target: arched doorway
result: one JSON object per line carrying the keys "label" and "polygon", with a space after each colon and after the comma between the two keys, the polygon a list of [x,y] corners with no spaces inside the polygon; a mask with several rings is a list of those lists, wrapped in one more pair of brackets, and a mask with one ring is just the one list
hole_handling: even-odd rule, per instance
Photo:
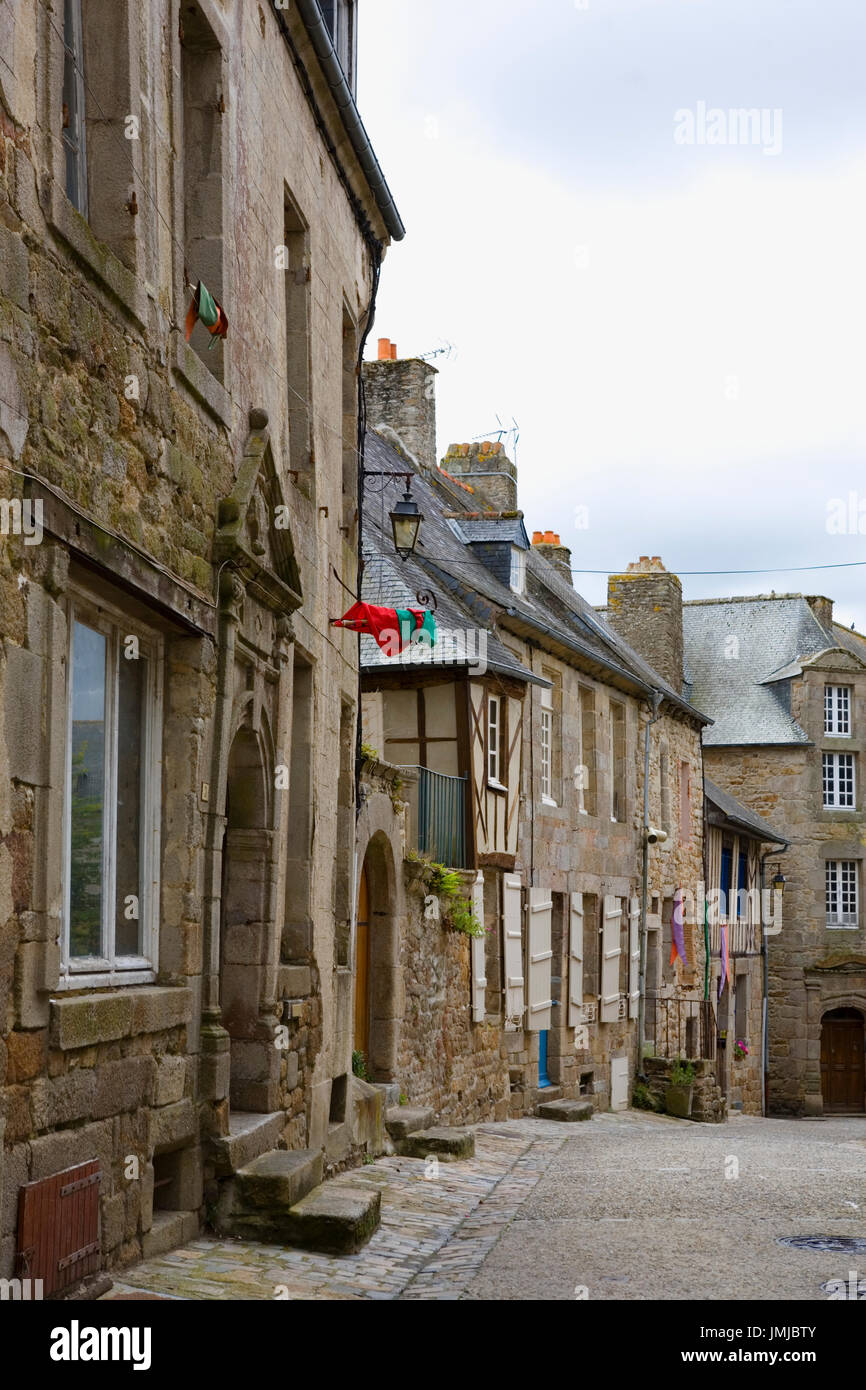
{"label": "arched doorway", "polygon": [[391,1081],[395,1077],[398,1042],[398,1028],[402,1010],[398,960],[397,923],[394,906],[396,889],[393,853],[387,837],[377,832],[368,845],[360,876],[357,904],[354,959],[355,987],[354,1049],[363,1053],[370,1078],[379,1081]]}
{"label": "arched doorway", "polygon": [[277,1107],[276,1076],[272,1055],[276,1051],[262,1034],[260,1022],[272,925],[272,832],[270,828],[270,800],[264,758],[258,737],[246,726],[237,732],[229,756],[226,802],[226,822],[223,845],[220,947],[220,1001],[222,1022],[231,1039],[230,1107],[235,1110],[267,1113]]}
{"label": "arched doorway", "polygon": [[823,1108],[825,1114],[862,1113],[866,1107],[866,1025],[863,1013],[853,1008],[838,1008],[823,1014],[821,1032],[821,1077]]}

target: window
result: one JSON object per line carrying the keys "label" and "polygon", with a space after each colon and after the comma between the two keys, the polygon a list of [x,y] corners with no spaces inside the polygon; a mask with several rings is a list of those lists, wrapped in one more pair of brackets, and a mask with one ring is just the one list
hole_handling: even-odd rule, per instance
{"label": "window", "polygon": [[487,765],[488,782],[498,787],[502,787],[505,771],[503,753],[504,727],[504,715],[502,697],[490,695],[488,699],[488,720]]}
{"label": "window", "polygon": [[[182,59],[183,141],[183,217],[184,275],[194,287],[200,279],[214,298],[224,303],[223,176],[223,73],[222,52],[217,38],[198,7],[184,6],[183,18]],[[220,383],[224,375],[224,345],[218,337],[212,337],[201,323],[196,323],[189,344]],[[185,285],[183,293],[187,305],[192,292]]]}
{"label": "window", "polygon": [[540,731],[541,753],[541,792],[543,801],[553,805],[558,804],[558,797],[561,778],[561,743],[559,727],[559,711],[561,706],[559,677],[556,673],[545,671],[543,676],[552,682],[551,688],[541,690],[541,722]]}
{"label": "window", "polygon": [[593,689],[581,686],[579,690],[579,717],[577,722],[578,744],[578,762],[574,772],[574,782],[578,795],[578,807],[581,814],[595,815],[595,756],[596,746],[595,697]]}
{"label": "window", "polygon": [[351,92],[356,95],[357,39],[357,11],[356,0],[319,0],[321,11]]}
{"label": "window", "polygon": [[517,547],[511,547],[510,588],[519,595],[523,593],[525,589],[526,557],[525,551]]}
{"label": "window", "polygon": [[740,849],[738,859],[737,897],[736,915],[739,920],[743,915],[743,909],[747,900],[746,896],[748,889],[748,856],[746,851]]}
{"label": "window", "polygon": [[668,745],[663,743],[660,750],[660,805],[661,827],[669,836],[671,827],[670,759]]}
{"label": "window", "polygon": [[858,866],[856,861],[827,861],[825,873],[826,883],[826,927],[831,928],[841,928],[856,929],[858,925]]}
{"label": "window", "polygon": [[65,184],[67,197],[84,218],[88,216],[85,119],[85,93],[83,75],[83,33],[81,0],[64,0],[64,63],[62,121],[63,125],[62,136],[65,160]]}
{"label": "window", "polygon": [[737,974],[735,983],[736,987],[734,1013],[735,1011],[735,1041],[743,1040],[747,1042],[749,1038],[750,990],[750,977],[746,974]]}
{"label": "window", "polygon": [[823,804],[825,808],[851,808],[855,807],[854,756],[849,754],[823,753]]}
{"label": "window", "polygon": [[347,529],[347,539],[351,540],[357,519],[358,460],[358,337],[356,324],[344,303],[342,323],[342,459],[343,524]]}
{"label": "window", "polygon": [[286,190],[284,194],[284,259],[287,408],[289,432],[289,466],[297,472],[299,485],[307,494],[311,495],[311,349],[310,314],[311,280],[309,233],[306,222]]}
{"label": "window", "polygon": [[76,597],[70,607],[68,726],[64,828],[64,973],[145,972],[156,965],[158,846],[160,815],[160,639],[119,614]]}
{"label": "window", "polygon": [[732,885],[733,863],[733,844],[729,842],[724,842],[721,853],[721,866],[719,887],[721,894],[719,911],[722,920],[728,920],[730,916],[730,898]]}
{"label": "window", "polygon": [[692,829],[691,785],[689,764],[685,762],[680,762],[680,818],[679,837],[681,845],[686,846],[691,843]]}
{"label": "window", "polygon": [[626,714],[624,706],[617,702],[610,701],[610,737],[609,752],[611,797],[610,816],[612,822],[624,822],[626,817],[625,739]]}
{"label": "window", "polygon": [[828,685],[825,688],[825,709],[824,730],[826,734],[838,737],[847,737],[851,736],[850,705],[851,687]]}

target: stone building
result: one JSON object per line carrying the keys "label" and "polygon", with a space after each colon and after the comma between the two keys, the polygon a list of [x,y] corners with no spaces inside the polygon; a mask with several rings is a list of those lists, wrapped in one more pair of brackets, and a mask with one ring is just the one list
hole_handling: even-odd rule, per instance
{"label": "stone building", "polygon": [[[194,1231],[236,1169],[269,1151],[302,1150],[308,1183],[382,1133],[378,1097],[351,1083],[352,976],[348,957],[358,682],[356,641],[327,625],[357,568],[358,368],[385,246],[404,230],[354,105],[354,5],[205,0],[67,0],[65,7],[28,0],[0,11],[0,461],[6,472],[0,575],[0,1181],[0,1276],[31,1270],[33,1255],[16,1217],[23,1187],[98,1159],[101,1238],[85,1261],[65,1266],[64,1279],[160,1250]],[[183,324],[198,283],[199,322]],[[224,316],[207,332],[209,296]]]}
{"label": "stone building", "polygon": [[690,672],[692,700],[715,720],[705,734],[704,762],[715,783],[768,819],[791,845],[783,857],[771,857],[767,868],[785,877],[781,930],[769,937],[769,1111],[805,1115],[864,1111],[866,1104],[864,1069],[864,1019],[866,1015],[866,917],[863,904],[864,813],[862,765],[866,736],[866,639],[834,622],[832,601],[822,596],[774,595],[689,602],[683,608],[685,655]]}
{"label": "stone building", "polygon": [[[472,1096],[472,1115],[531,1112],[546,1099],[586,1096],[599,1108],[626,1107],[637,1060],[642,926],[658,973],[665,912],[669,921],[675,892],[700,881],[703,839],[700,732],[707,719],[574,592],[567,550],[554,532],[539,532],[530,543],[518,505],[516,467],[497,443],[451,446],[439,467],[435,450],[435,370],[420,360],[401,360],[383,339],[378,362],[364,364],[371,456],[378,472],[406,473],[424,520],[417,550],[405,563],[396,560],[385,536],[385,518],[404,484],[374,478],[365,497],[365,601],[400,608],[431,594],[447,640],[426,662],[382,654],[370,637],[362,638],[364,737],[385,767],[398,768],[412,810],[405,825],[393,821],[380,791],[375,833],[361,837],[360,862],[377,836],[390,866],[380,881],[398,886],[368,911],[376,951],[376,912],[389,918],[392,961],[404,936],[420,941],[430,972],[444,953],[443,939],[418,924],[402,887],[417,873],[400,865],[407,849],[424,851],[463,871],[486,928],[486,941],[466,943],[463,998],[438,990],[444,1012],[418,1032],[410,1022],[415,1004],[403,994],[416,967],[374,1006],[385,1010],[388,1056],[371,1044],[374,1079],[403,1086],[410,1103],[437,1104],[430,1080],[431,1052],[447,1051],[453,1060],[475,1053],[485,1082]],[[701,1005],[703,939],[687,924],[687,963],[668,967],[666,976],[696,1052],[716,1040]],[[645,827],[667,818],[676,777],[678,817],[665,844],[648,844]],[[648,737],[651,791],[646,809],[643,792]],[[463,630],[463,650],[456,651],[452,631]],[[642,883],[643,847],[647,846],[647,888]]]}

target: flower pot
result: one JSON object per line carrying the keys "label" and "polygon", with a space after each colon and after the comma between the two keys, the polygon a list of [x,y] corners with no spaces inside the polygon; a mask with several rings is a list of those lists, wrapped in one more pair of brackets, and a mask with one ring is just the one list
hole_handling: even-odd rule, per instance
{"label": "flower pot", "polygon": [[665,1107],[668,1114],[681,1118],[689,1118],[691,1114],[693,1095],[693,1085],[687,1086],[668,1086],[665,1092]]}

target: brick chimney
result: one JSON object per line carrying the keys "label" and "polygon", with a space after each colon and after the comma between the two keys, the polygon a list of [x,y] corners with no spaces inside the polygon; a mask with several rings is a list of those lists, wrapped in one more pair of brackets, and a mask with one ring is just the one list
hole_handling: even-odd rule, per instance
{"label": "brick chimney", "polygon": [[500,442],[483,441],[469,444],[451,444],[442,465],[444,470],[473,488],[480,503],[497,512],[508,513],[517,511],[517,472],[515,464],[507,457]]}
{"label": "brick chimney", "polygon": [[606,618],[613,628],[680,694],[682,690],[683,660],[682,588],[679,578],[665,569],[660,557],[641,556],[638,562],[629,563],[627,572],[609,576]]}
{"label": "brick chimney", "polygon": [[386,338],[379,338],[378,361],[364,361],[363,374],[368,426],[375,431],[382,424],[395,432],[405,449],[429,472],[437,469],[435,380],[437,369],[421,359],[397,359],[397,345]]}
{"label": "brick chimney", "polygon": [[571,551],[561,543],[560,535],[550,530],[544,532],[534,531],[532,537],[532,547],[550,563],[564,581],[573,586],[573,577],[571,571]]}

